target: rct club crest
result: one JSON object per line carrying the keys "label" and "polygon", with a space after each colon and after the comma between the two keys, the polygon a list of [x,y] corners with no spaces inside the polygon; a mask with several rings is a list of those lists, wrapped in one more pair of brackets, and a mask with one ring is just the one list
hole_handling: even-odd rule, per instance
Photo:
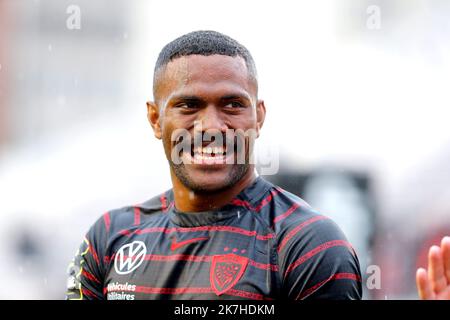
{"label": "rct club crest", "polygon": [[210,272],[210,280],[212,288],[218,296],[222,294],[234,286],[242,276],[245,271],[246,267],[248,263],[248,258],[244,257],[234,254],[227,254],[223,255],[215,255],[212,260]]}
{"label": "rct club crest", "polygon": [[114,264],[115,270],[118,274],[126,274],[130,273],[140,266],[140,265],[144,260],[147,250],[145,244],[141,241],[134,241],[134,242],[122,246],[119,250],[115,256]]}

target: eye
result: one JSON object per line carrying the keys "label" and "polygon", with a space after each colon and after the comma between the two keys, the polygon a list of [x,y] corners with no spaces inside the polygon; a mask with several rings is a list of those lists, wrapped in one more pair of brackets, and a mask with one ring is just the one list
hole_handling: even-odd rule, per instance
{"label": "eye", "polygon": [[185,102],[178,104],[174,107],[188,110],[196,109],[194,108],[198,108],[198,103],[194,102]]}
{"label": "eye", "polygon": [[244,107],[246,106],[241,103],[237,101],[233,101],[229,103],[224,107],[232,109],[242,108],[246,108]]}

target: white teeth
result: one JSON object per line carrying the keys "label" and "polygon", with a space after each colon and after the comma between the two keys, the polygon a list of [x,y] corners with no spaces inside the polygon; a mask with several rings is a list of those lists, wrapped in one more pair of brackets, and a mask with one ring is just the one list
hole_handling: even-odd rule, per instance
{"label": "white teeth", "polygon": [[224,161],[225,157],[223,155],[219,156],[209,156],[205,154],[200,154],[196,153],[194,156],[195,161],[215,161]]}
{"label": "white teeth", "polygon": [[223,155],[224,153],[225,152],[223,147],[198,147],[194,149],[194,153],[199,154],[208,155],[212,155],[210,154],[214,153],[214,155]]}

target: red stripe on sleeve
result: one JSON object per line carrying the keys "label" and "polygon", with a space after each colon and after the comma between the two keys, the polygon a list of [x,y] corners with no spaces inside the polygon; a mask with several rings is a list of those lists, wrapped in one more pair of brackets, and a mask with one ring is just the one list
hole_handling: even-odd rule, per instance
{"label": "red stripe on sleeve", "polygon": [[108,212],[106,212],[103,216],[105,227],[107,232],[109,232],[111,223],[110,218],[110,213]]}
{"label": "red stripe on sleeve", "polygon": [[290,271],[291,272],[294,269],[300,265],[320,252],[336,246],[343,246],[347,247],[352,250],[353,250],[351,244],[346,241],[342,240],[332,240],[334,241],[329,241],[318,246],[305,254],[288,266],[284,276],[286,277]]}
{"label": "red stripe on sleeve", "polygon": [[255,207],[255,211],[258,212],[265,206],[270,203],[279,192],[279,190],[275,189],[277,190],[270,190],[270,194],[265,198]]}
{"label": "red stripe on sleeve", "polygon": [[277,251],[280,252],[291,238],[300,231],[307,226],[317,221],[325,219],[329,219],[328,217],[324,216],[316,216],[314,217],[309,219],[300,224],[290,231],[283,239],[278,247]]}
{"label": "red stripe on sleeve", "polygon": [[85,270],[83,270],[82,273],[83,276],[92,281],[96,282],[100,284],[101,282],[93,275],[92,274]]}
{"label": "red stripe on sleeve", "polygon": [[98,266],[100,263],[98,256],[96,252],[91,244],[89,244],[89,252],[91,252],[91,254],[96,262]]}
{"label": "red stripe on sleeve", "polygon": [[296,203],[294,203],[286,212],[280,215],[275,218],[274,218],[273,222],[274,224],[284,219],[293,213],[294,211],[300,207],[300,204]]}
{"label": "red stripe on sleeve", "polygon": [[347,279],[357,281],[361,281],[361,277],[359,275],[352,273],[336,273],[326,279],[321,281],[313,286],[302,292],[298,295],[297,300],[303,299],[316,291],[325,284],[330,281],[342,279]]}
{"label": "red stripe on sleeve", "polygon": [[86,288],[82,288],[81,290],[82,290],[83,295],[89,296],[90,297],[97,298],[97,297],[93,292]]}

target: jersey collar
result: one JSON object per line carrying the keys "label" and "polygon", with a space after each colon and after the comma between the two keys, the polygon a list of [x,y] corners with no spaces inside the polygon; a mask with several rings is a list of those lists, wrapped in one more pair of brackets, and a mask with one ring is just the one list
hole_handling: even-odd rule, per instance
{"label": "jersey collar", "polygon": [[[216,210],[199,212],[184,212],[178,211],[173,205],[170,209],[168,213],[171,221],[175,224],[184,227],[190,227],[210,225],[218,223],[222,221],[233,217],[237,215],[239,210],[241,212],[246,209],[241,206],[237,206],[230,203]],[[258,176],[254,180],[251,185],[241,191],[236,197],[237,199],[245,201],[253,205],[261,200],[264,195],[271,188],[272,184]],[[173,199],[173,190],[171,190],[168,198]]]}

